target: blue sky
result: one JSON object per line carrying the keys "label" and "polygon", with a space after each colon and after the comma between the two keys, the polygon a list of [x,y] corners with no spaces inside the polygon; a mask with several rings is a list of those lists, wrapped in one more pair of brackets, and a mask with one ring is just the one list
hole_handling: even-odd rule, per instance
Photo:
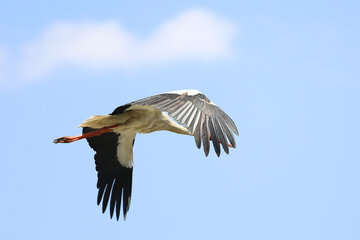
{"label": "blue sky", "polygon": [[[153,239],[360,239],[359,149],[360,57],[360,22],[358,1],[173,1],[132,1],[128,3],[117,1],[64,1],[60,2],[38,1],[1,1],[0,6],[0,99],[2,111],[0,143],[2,147],[0,186],[2,191],[0,205],[0,239],[128,238]],[[165,132],[137,136],[134,148],[134,175],[131,207],[126,222],[110,220],[108,211],[103,215],[96,203],[96,174],[92,151],[85,141],[55,146],[51,141],[57,137],[79,134],[78,124],[92,115],[109,113],[118,106],[159,92],[190,88],[199,89],[227,112],[237,124],[240,134],[237,140],[237,148],[218,158],[212,149],[207,159],[196,147],[193,138]]]}

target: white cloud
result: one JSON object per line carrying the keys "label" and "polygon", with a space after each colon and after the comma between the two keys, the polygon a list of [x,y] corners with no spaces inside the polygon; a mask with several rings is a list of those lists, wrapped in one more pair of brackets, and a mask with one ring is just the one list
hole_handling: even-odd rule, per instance
{"label": "white cloud", "polygon": [[218,17],[214,14],[210,12],[202,10],[190,10],[192,11],[185,12],[173,19],[165,23],[138,47],[141,51],[140,58],[143,58],[148,61],[156,60],[169,61],[167,60],[190,59],[211,60],[227,56],[232,52],[232,43],[234,31],[234,27],[228,22]]}
{"label": "white cloud", "polygon": [[145,39],[138,39],[130,32],[124,29],[116,21],[98,22],[64,22],[54,24],[45,29],[41,35],[34,41],[25,45],[23,49],[23,59],[21,63],[21,68],[26,77],[38,78],[50,72],[63,64],[68,64],[85,67],[102,69],[107,68],[132,68],[147,64],[162,63],[181,60],[213,60],[229,56],[233,49],[232,42],[235,28],[227,21],[206,10],[194,9],[182,13],[174,18],[165,22]]}
{"label": "white cloud", "polygon": [[134,41],[130,35],[122,29],[116,22],[110,21],[102,23],[87,22],[83,23],[57,23],[47,28],[41,36],[35,41],[27,45],[23,48],[24,58],[21,65],[25,75],[32,77],[39,77],[49,72],[60,65],[65,64],[71,64],[94,68],[100,68],[118,66],[124,65],[127,58],[131,57],[131,49],[133,49]]}

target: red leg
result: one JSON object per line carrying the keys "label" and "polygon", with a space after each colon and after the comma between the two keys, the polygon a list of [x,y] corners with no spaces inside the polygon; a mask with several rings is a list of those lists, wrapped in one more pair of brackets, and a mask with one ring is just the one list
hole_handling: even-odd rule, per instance
{"label": "red leg", "polygon": [[75,136],[69,136],[58,138],[53,141],[55,144],[58,143],[69,143],[80,140],[84,138],[87,138],[103,134],[104,133],[112,131],[115,128],[120,125],[114,125],[112,126],[104,127],[100,129],[95,130],[81,135]]}

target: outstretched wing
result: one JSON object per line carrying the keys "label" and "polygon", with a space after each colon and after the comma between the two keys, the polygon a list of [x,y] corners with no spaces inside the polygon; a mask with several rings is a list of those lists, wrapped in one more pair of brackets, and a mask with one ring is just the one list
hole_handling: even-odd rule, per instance
{"label": "outstretched wing", "polygon": [[[121,200],[123,203],[123,213],[124,219],[126,219],[126,215],[129,209],[131,197],[132,181],[132,176],[133,168],[124,166],[119,161],[117,152],[118,150],[118,141],[120,134],[113,132],[110,132],[97,136],[86,138],[91,148],[93,148],[96,153],[94,157],[98,174],[97,188],[98,188],[97,204],[99,205],[102,199],[102,210],[104,214],[110,199],[110,217],[111,219],[116,208],[116,218],[119,219],[121,204]],[[82,132],[85,133],[95,130],[95,129],[84,127]]]}
{"label": "outstretched wing", "polygon": [[203,94],[195,90],[182,90],[178,91],[170,92],[152,96],[132,102],[131,104],[148,105],[166,112],[180,124],[187,128],[188,132],[194,136],[197,147],[200,148],[202,141],[205,154],[207,157],[210,147],[210,140],[212,140],[215,151],[218,156],[220,155],[220,143],[228,155],[229,151],[227,139],[235,149],[236,143],[233,135],[233,131],[238,136],[238,130],[232,119],[222,110],[218,106],[212,102]]}

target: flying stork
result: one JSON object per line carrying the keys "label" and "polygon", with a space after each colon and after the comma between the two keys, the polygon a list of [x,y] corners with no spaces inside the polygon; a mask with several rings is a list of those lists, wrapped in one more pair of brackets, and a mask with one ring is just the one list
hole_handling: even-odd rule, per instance
{"label": "flying stork", "polygon": [[[117,221],[120,215],[121,199],[123,203],[123,215],[125,220],[130,205],[132,184],[133,162],[133,149],[136,133],[150,133],[156,131],[165,130],[180,134],[194,136],[197,148],[201,148],[201,141],[206,157],[209,152],[211,139],[216,155],[220,156],[220,145],[228,155],[229,147],[236,148],[236,143],[232,132],[238,135],[238,130],[235,124],[229,116],[203,94],[196,90],[179,90],[150,96],[118,107],[108,115],[96,115],[91,117],[78,126],[82,128],[83,134],[78,136],[56,138],[53,143],[69,143],[86,138],[91,148],[96,152],[94,156],[98,178],[97,185],[98,191],[97,202],[98,206],[102,199],[102,210],[104,214],[110,199],[110,218],[112,218],[115,208]],[[171,119],[165,112],[178,122],[181,126]]]}

